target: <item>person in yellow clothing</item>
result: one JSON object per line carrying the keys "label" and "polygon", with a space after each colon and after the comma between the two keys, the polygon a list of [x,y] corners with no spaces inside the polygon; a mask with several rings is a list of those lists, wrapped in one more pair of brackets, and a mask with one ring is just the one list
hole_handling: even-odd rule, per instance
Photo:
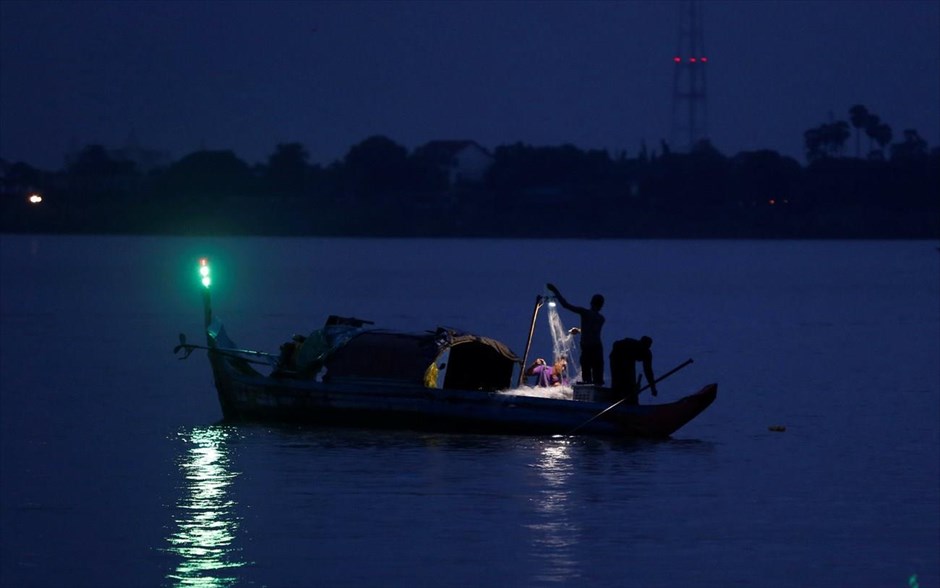
{"label": "person in yellow clothing", "polygon": [[424,383],[425,387],[430,388],[437,388],[437,380],[439,372],[439,368],[436,363],[437,362],[432,362],[426,370],[424,376]]}

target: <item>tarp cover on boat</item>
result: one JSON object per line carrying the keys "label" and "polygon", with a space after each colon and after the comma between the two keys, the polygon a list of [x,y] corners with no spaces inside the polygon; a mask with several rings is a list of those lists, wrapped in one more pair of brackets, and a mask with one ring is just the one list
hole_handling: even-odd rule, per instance
{"label": "tarp cover on boat", "polygon": [[436,363],[447,352],[446,370],[442,387],[446,389],[497,390],[510,387],[514,365],[520,361],[510,349],[498,341],[488,338],[439,328],[436,332],[414,334],[375,330],[360,331],[331,353],[325,360],[326,372],[324,382],[338,378],[382,378],[423,385],[428,368]]}

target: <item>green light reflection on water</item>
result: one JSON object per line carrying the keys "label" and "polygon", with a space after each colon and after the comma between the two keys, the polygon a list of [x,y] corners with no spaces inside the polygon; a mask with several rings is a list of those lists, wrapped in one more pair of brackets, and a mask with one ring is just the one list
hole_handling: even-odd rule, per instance
{"label": "green light reflection on water", "polygon": [[178,587],[221,588],[235,585],[238,578],[224,571],[246,565],[239,557],[240,548],[232,546],[240,523],[234,512],[235,502],[228,497],[228,488],[239,474],[232,471],[227,449],[229,431],[225,426],[198,427],[179,434],[189,447],[178,463],[185,480],[184,493],[178,500],[174,531],[167,538],[167,551],[179,556],[179,562],[174,571],[166,576],[171,585]]}

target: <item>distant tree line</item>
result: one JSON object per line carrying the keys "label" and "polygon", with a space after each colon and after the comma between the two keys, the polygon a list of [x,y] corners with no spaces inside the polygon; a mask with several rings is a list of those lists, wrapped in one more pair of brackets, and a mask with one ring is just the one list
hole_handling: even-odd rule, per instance
{"label": "distant tree line", "polygon": [[[663,142],[656,151],[642,147],[634,157],[567,145],[547,147],[519,143],[495,147],[487,174],[476,181],[451,179],[446,164],[421,147],[411,152],[385,136],[373,136],[351,147],[343,159],[326,166],[310,163],[307,149],[300,142],[279,144],[264,164],[250,165],[228,150],[199,150],[167,165],[143,172],[133,161],[117,158],[101,145],[88,145],[60,171],[42,171],[23,162],[3,164],[0,228],[3,232],[133,233],[191,235],[460,236],[628,238],[940,238],[940,148],[931,149],[914,129],[905,130],[897,142],[890,127],[860,104],[849,109],[849,121],[830,121],[803,133],[807,165],[770,150],[747,151],[728,157],[704,140],[687,153],[675,153]],[[855,129],[854,156],[844,153]],[[35,191],[44,202],[31,204],[27,197]]]}

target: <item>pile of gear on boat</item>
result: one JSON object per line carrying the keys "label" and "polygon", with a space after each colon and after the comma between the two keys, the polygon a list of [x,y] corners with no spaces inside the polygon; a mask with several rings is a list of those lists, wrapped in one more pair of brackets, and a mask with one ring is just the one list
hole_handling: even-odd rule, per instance
{"label": "pile of gear on boat", "polygon": [[[296,335],[281,346],[278,361],[270,377],[320,380],[325,383],[369,379],[422,385],[429,388],[475,390],[576,400],[621,401],[626,404],[638,404],[639,393],[648,387],[654,397],[658,394],[652,367],[651,337],[626,338],[616,341],[609,356],[611,380],[609,388],[604,387],[604,360],[600,334],[605,319],[600,312],[604,303],[603,295],[594,295],[588,308],[570,304],[552,283],[546,286],[553,296],[537,298],[533,326],[539,309],[545,303],[549,304],[554,350],[552,365],[540,357],[528,366],[506,346],[497,340],[447,328],[417,334],[368,328],[373,322],[352,317],[330,316],[323,327],[306,336]],[[561,331],[555,308],[555,301],[564,308],[579,315],[582,327]],[[573,356],[576,347],[575,338],[580,335],[580,370]],[[524,367],[516,386],[512,385],[513,371],[518,364]],[[636,376],[636,363],[642,364],[642,376]],[[649,383],[641,388],[642,377]],[[531,385],[525,385],[524,377],[530,379]],[[531,329],[526,354],[532,338]]]}

